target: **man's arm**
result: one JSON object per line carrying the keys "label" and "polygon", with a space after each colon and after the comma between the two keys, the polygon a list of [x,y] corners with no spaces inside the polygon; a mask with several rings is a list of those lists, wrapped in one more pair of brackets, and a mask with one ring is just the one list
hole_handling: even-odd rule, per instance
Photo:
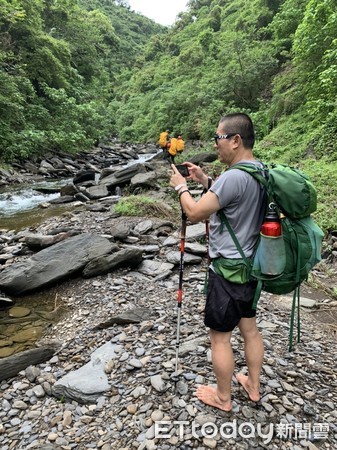
{"label": "man's arm", "polygon": [[[203,195],[197,203],[192,197],[188,191],[186,180],[179,172],[174,165],[171,165],[172,169],[174,172],[171,177],[170,184],[174,188],[180,185],[178,192],[180,199],[181,205],[189,219],[193,222],[198,222],[206,219],[213,213],[221,209],[217,195],[210,191]],[[206,188],[208,181],[208,177],[202,172],[201,168],[189,163],[185,165],[188,165],[190,172],[191,178],[201,183]]]}
{"label": "man's arm", "polygon": [[[217,211],[221,208],[217,195],[210,191],[203,195],[199,201],[197,202],[193,199],[189,192],[185,192],[181,194],[180,200],[182,208],[191,222],[198,222],[207,219],[213,213]],[[182,187],[181,191],[185,190]]]}

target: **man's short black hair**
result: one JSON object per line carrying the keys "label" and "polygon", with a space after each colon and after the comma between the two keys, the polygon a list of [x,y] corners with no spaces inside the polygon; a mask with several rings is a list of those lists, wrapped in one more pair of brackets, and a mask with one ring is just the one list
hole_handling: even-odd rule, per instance
{"label": "man's short black hair", "polygon": [[226,115],[222,117],[220,121],[220,125],[224,133],[228,134],[233,133],[239,134],[243,142],[245,148],[253,149],[255,141],[255,137],[254,128],[251,118],[247,114],[243,113],[232,113]]}

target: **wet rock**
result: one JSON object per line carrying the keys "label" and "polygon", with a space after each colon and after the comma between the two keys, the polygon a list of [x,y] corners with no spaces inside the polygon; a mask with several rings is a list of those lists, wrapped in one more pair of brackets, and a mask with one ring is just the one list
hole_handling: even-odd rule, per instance
{"label": "wet rock", "polygon": [[74,197],[79,191],[78,187],[76,186],[72,183],[73,184],[67,184],[64,186],[60,188],[60,194],[62,197],[65,196],[70,196]]}
{"label": "wet rock", "polygon": [[9,317],[18,318],[24,317],[28,316],[31,312],[31,311],[29,308],[16,306],[11,308],[10,309],[8,313]]}
{"label": "wet rock", "polygon": [[145,172],[145,167],[140,164],[136,164],[134,165],[117,171],[112,174],[105,177],[101,179],[99,183],[106,186],[110,192],[116,187],[130,182],[131,179],[138,173]]}
{"label": "wet rock", "polygon": [[71,195],[65,195],[63,196],[62,196],[49,200],[49,203],[54,204],[61,204],[70,203],[74,201],[75,199],[75,197]]}
{"label": "wet rock", "polygon": [[82,183],[86,181],[91,181],[95,180],[95,171],[93,170],[84,170],[80,171],[74,176],[73,181],[74,184],[78,184]]}
{"label": "wet rock", "polygon": [[42,335],[43,329],[42,327],[30,327],[26,329],[18,332],[14,334],[11,338],[14,342],[25,342],[31,340],[35,341],[36,340]]}

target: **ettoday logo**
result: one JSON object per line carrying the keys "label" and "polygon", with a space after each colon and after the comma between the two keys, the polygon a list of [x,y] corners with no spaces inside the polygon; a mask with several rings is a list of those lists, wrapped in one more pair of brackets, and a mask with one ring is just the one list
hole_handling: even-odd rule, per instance
{"label": "ettoday logo", "polygon": [[215,438],[221,438],[224,440],[240,438],[242,439],[261,438],[264,444],[269,444],[274,437],[281,439],[308,439],[310,435],[320,439],[327,439],[329,431],[329,423],[298,423],[290,424],[286,423],[272,424],[265,424],[258,423],[255,425],[249,422],[244,422],[239,424],[235,418],[232,422],[225,422],[220,425],[212,422],[208,422],[201,424],[195,421],[190,422],[186,421],[159,421],[155,422],[155,438],[160,439],[169,439],[173,436],[177,436],[182,441],[188,434],[197,439],[201,437],[210,439]]}

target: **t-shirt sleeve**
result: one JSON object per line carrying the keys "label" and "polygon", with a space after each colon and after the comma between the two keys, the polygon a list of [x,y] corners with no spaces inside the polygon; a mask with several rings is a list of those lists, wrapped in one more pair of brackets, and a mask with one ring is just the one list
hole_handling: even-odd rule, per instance
{"label": "t-shirt sleeve", "polygon": [[213,184],[210,189],[214,193],[217,195],[221,208],[225,208],[228,204],[234,204],[238,202],[242,193],[245,188],[247,184],[247,180],[246,173],[240,170],[234,169],[221,174],[219,177]]}

